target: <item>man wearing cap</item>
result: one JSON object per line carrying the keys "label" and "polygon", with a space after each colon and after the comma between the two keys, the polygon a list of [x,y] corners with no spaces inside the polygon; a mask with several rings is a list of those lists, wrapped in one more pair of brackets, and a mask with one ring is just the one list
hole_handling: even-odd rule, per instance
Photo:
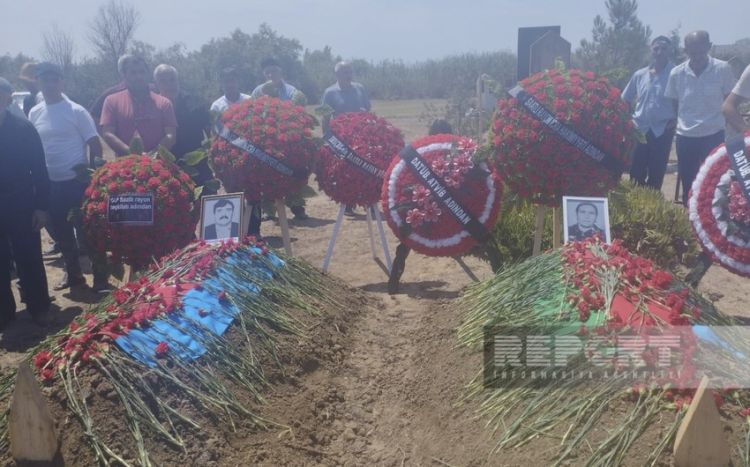
{"label": "man wearing cap", "polygon": [[677,109],[676,146],[678,161],[678,172],[683,188],[682,204],[687,205],[689,191],[701,165],[712,149],[724,142],[725,134],[725,120],[722,114],[722,103],[736,85],[734,76],[729,63],[708,56],[712,46],[708,33],[704,31],[695,31],[688,34],[684,40],[685,51],[689,59],[671,70],[665,93],[666,97],[672,99]]}
{"label": "man wearing cap", "polygon": [[28,62],[23,64],[20,71],[19,78],[29,92],[29,95],[24,98],[23,103],[23,111],[26,116],[28,116],[30,111],[38,102],[39,89],[36,82],[36,77],[35,73],[36,63]]}
{"label": "man wearing cap", "polygon": [[136,134],[142,139],[144,150],[150,152],[161,146],[170,149],[176,140],[177,123],[172,103],[168,99],[153,92],[149,88],[147,81],[148,72],[145,60],[137,56],[127,56],[126,59],[118,61],[119,71],[128,89],[108,95],[104,100],[100,122],[103,138],[119,157],[130,154],[129,144]]}
{"label": "man wearing cap", "polygon": [[[273,58],[265,58],[261,63],[261,67],[264,75],[267,80],[266,82],[257,86],[251,93],[251,98],[256,98],[264,96],[276,97],[283,101],[291,101],[298,105],[306,105],[307,101],[306,96],[296,88],[283,80],[282,70],[278,61]],[[309,218],[305,211],[305,201],[300,193],[294,193],[286,197],[286,205],[289,206],[296,220],[305,220]],[[269,205],[266,209],[267,212],[272,212],[273,208]]]}
{"label": "man wearing cap", "polygon": [[[49,184],[42,143],[36,130],[30,122],[10,113],[6,108],[12,100],[12,87],[7,80],[0,78],[0,161],[0,265],[8,264],[12,256],[18,266],[19,278],[23,285],[28,310],[33,320],[39,324],[47,324],[50,299],[48,294],[46,273],[42,259],[40,230],[48,220]],[[16,304],[12,293],[10,270],[0,266],[0,328],[4,328],[15,318]]]}
{"label": "man wearing cap", "polygon": [[664,94],[671,70],[675,65],[670,62],[671,42],[666,36],[659,36],[651,42],[651,64],[635,72],[620,96],[633,108],[633,121],[637,129],[645,135],[645,142],[637,145],[634,153],[630,171],[630,179],[638,184],[660,190],[662,185],[676,126],[676,112],[671,100],[665,97]]}
{"label": "man wearing cap", "polygon": [[[44,147],[46,164],[50,182],[50,199],[49,208],[53,229],[65,263],[66,273],[62,281],[54,286],[55,291],[85,285],[85,281],[81,269],[75,231],[79,231],[79,241],[84,241],[81,229],[68,220],[69,212],[73,209],[80,208],[86,184],[78,179],[75,169],[78,166],[94,167],[96,159],[102,157],[102,148],[93,119],[82,106],[63,97],[63,79],[62,70],[57,65],[45,62],[37,65],[35,73],[44,100],[30,110],[29,119],[39,133]],[[98,274],[95,267],[94,288],[105,288],[106,278]]]}
{"label": "man wearing cap", "polygon": [[228,67],[222,70],[220,77],[222,87],[224,94],[213,102],[210,107],[211,114],[219,115],[225,111],[230,105],[241,102],[250,98],[252,96],[240,92],[240,87],[239,83],[240,79],[239,72],[235,67]]}

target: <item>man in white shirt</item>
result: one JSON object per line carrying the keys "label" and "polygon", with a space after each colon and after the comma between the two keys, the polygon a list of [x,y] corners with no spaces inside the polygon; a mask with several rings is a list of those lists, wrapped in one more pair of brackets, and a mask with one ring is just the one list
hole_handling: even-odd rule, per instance
{"label": "man in white shirt", "polygon": [[[73,223],[67,220],[70,210],[80,208],[86,184],[78,179],[74,167],[81,165],[93,167],[95,159],[102,156],[102,148],[94,121],[83,107],[65,98],[62,93],[63,85],[62,71],[58,66],[51,63],[39,63],[36,68],[36,76],[45,100],[32,108],[29,114],[29,119],[40,135],[45,152],[46,165],[50,180],[50,213],[55,235],[63,255],[66,271],[64,278],[54,289],[60,290],[85,284],[79,261],[79,253]],[[106,278],[95,277],[95,288],[102,286],[101,281],[106,282]],[[88,147],[89,162],[86,157]],[[80,237],[83,231],[78,229]]]}
{"label": "man in white shirt", "polygon": [[240,92],[239,79],[239,71],[233,67],[223,69],[220,78],[224,95],[214,101],[211,105],[210,110],[212,114],[218,115],[224,112],[227,108],[233,104],[241,102],[250,98],[252,96]]}
{"label": "man in white shirt", "polygon": [[722,114],[722,103],[735,85],[735,78],[728,63],[714,58],[708,55],[712,46],[707,31],[693,31],[684,38],[685,51],[690,59],[674,67],[670,73],[665,96],[674,100],[677,110],[676,148],[678,159],[678,172],[683,188],[682,204],[687,205],[688,194],[700,166],[712,149],[724,142],[725,119]]}
{"label": "man in white shirt", "polygon": [[750,131],[750,127],[739,112],[739,105],[744,102],[750,100],[750,64],[745,69],[736,85],[728,97],[726,98],[722,107],[722,111],[727,123],[727,137],[735,136]]}

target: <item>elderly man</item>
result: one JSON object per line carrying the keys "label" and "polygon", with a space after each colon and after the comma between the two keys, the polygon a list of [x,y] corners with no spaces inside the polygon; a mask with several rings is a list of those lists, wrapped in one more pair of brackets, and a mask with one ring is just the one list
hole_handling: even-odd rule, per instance
{"label": "elderly man", "polygon": [[[5,110],[12,100],[12,87],[7,80],[0,78],[0,165],[0,265],[8,265],[12,256],[18,266],[19,279],[23,285],[27,309],[36,323],[43,325],[47,323],[50,300],[48,293],[46,275],[42,259],[40,230],[48,220],[49,184],[42,143],[36,130],[30,122]],[[8,325],[15,318],[16,304],[12,293],[10,270],[6,267],[0,267],[0,329]]]}
{"label": "elderly man", "polygon": [[[102,148],[94,121],[86,110],[76,103],[64,98],[62,93],[63,85],[63,77],[61,68],[51,63],[40,63],[36,68],[36,75],[44,100],[30,110],[29,119],[35,127],[41,138],[44,147],[47,169],[50,180],[50,215],[57,242],[61,250],[65,264],[66,273],[62,281],[54,287],[56,291],[85,284],[79,261],[79,253],[73,223],[68,220],[68,215],[71,210],[80,207],[87,184],[77,179],[75,167],[82,165],[94,167],[96,159],[102,157]],[[94,288],[106,288],[106,278],[95,273]],[[88,161],[86,156],[88,147]]]}
{"label": "elderly man", "polygon": [[225,93],[211,104],[210,111],[214,114],[219,115],[225,111],[231,105],[241,102],[250,98],[252,96],[240,92],[240,74],[236,67],[227,67],[221,71],[220,77],[222,88]]}
{"label": "elderly man", "polygon": [[[334,70],[337,82],[327,88],[324,93],[322,99],[322,104],[333,108],[333,118],[343,113],[362,112],[368,112],[371,108],[369,97],[363,85],[353,81],[353,68],[350,62],[344,61],[340,61],[335,66]],[[327,115],[323,121],[323,125],[324,131],[328,129],[328,124],[332,115]]]}
{"label": "elderly man", "polygon": [[147,66],[145,60],[136,56],[128,56],[123,60],[118,62],[119,71],[127,87],[125,90],[113,93],[105,98],[100,121],[103,138],[119,157],[130,154],[129,144],[136,134],[142,139],[145,152],[150,152],[161,146],[171,150],[176,138],[177,123],[172,103],[166,98],[150,91],[147,81]]}
{"label": "elderly man", "polygon": [[750,100],[750,64],[744,71],[730,94],[725,100],[722,107],[722,111],[727,123],[727,134],[728,138],[742,134],[750,130],[750,127],[739,112],[739,107],[741,103]]}
{"label": "elderly man", "polygon": [[714,58],[708,55],[712,45],[707,31],[695,31],[688,34],[684,39],[685,51],[689,59],[673,68],[668,81],[665,96],[673,100],[677,110],[676,148],[678,159],[678,172],[683,188],[682,204],[687,205],[688,194],[700,166],[711,150],[724,142],[725,121],[721,111],[723,101],[730,94],[735,83],[731,68],[728,63]]}
{"label": "elderly man", "polygon": [[662,185],[676,126],[676,113],[672,102],[664,94],[671,70],[674,66],[669,59],[672,48],[670,39],[661,35],[651,42],[651,64],[635,72],[620,96],[633,108],[633,120],[638,130],[644,133],[646,141],[637,145],[634,153],[630,171],[630,178],[638,184],[660,190]]}

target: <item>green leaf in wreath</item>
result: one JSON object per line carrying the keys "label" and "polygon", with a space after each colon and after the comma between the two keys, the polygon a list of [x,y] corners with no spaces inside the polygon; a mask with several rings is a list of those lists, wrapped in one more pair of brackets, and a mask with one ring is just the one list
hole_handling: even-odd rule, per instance
{"label": "green leaf in wreath", "polygon": [[137,154],[139,155],[144,153],[145,149],[143,141],[139,134],[136,131],[136,133],[130,142],[129,147],[130,154]]}
{"label": "green leaf in wreath", "polygon": [[157,152],[157,156],[162,160],[166,162],[176,163],[176,157],[165,147],[161,145],[158,148]]}
{"label": "green leaf in wreath", "polygon": [[187,165],[192,166],[198,165],[202,161],[207,158],[207,152],[200,150],[196,150],[186,154],[181,158]]}
{"label": "green leaf in wreath", "polygon": [[198,200],[200,199],[203,192],[204,188],[203,186],[197,186],[194,190],[194,200]]}

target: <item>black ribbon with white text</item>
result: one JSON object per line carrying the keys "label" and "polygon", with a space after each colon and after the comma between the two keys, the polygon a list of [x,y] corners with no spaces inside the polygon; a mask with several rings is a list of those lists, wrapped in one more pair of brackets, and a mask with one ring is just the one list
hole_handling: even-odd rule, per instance
{"label": "black ribbon with white text", "polygon": [[370,162],[361,158],[345,143],[332,132],[327,132],[324,136],[324,141],[332,150],[335,156],[340,159],[347,162],[366,173],[382,180],[386,171],[380,169]]}
{"label": "black ribbon with white text", "polygon": [[745,146],[744,136],[741,135],[730,139],[726,143],[726,149],[732,168],[734,172],[736,181],[738,181],[747,200],[750,204],[750,162],[745,151],[746,145]]}
{"label": "black ribbon with white text", "polygon": [[459,203],[455,196],[437,175],[432,170],[430,166],[411,145],[407,145],[399,154],[413,173],[420,179],[433,195],[455,218],[477,241],[484,242],[489,239],[489,233],[484,225],[472,216],[470,212]]}
{"label": "black ribbon with white text", "polygon": [[533,96],[526,92],[519,84],[507,92],[513,97],[516,98],[524,109],[528,111],[531,115],[555,134],[609,170],[616,173],[622,173],[624,169],[623,163],[617,159],[603,151],[591,142],[555,117],[554,114],[545,107]]}

